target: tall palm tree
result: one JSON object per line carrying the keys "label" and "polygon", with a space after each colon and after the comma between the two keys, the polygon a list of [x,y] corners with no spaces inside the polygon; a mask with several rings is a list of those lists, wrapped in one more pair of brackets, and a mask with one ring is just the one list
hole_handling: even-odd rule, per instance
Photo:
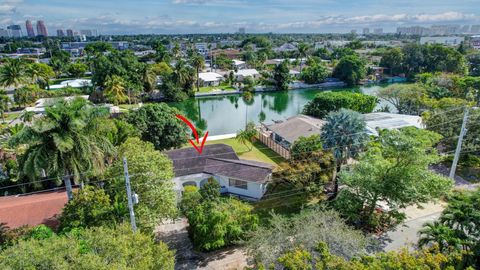
{"label": "tall palm tree", "polygon": [[172,76],[174,83],[178,86],[183,88],[183,89],[187,88],[187,83],[189,87],[191,87],[190,82],[192,82],[193,77],[191,73],[191,68],[189,68],[183,60],[179,60],[176,64]]}
{"label": "tall palm tree", "polygon": [[112,102],[116,105],[117,105],[126,101],[130,99],[129,98],[126,94],[124,85],[125,85],[124,79],[119,76],[115,75],[110,76],[112,77],[108,76],[106,79],[104,91],[104,94],[110,102]]}
{"label": "tall palm tree", "polygon": [[43,169],[51,177],[63,178],[69,199],[73,197],[71,186],[71,175],[74,181],[78,181],[83,173],[99,174],[104,171],[106,158],[113,152],[113,147],[106,135],[109,131],[104,123],[109,111],[93,107],[85,99],[77,98],[70,101],[61,101],[46,109],[43,117],[34,121],[31,126],[26,126],[10,140],[12,146],[26,145],[26,151],[22,158],[20,171],[31,178],[38,177]]}
{"label": "tall palm tree", "polygon": [[6,87],[12,87],[16,88],[23,84],[27,83],[28,79],[26,72],[26,64],[23,60],[19,59],[7,59],[4,64],[0,69],[0,85]]}
{"label": "tall palm tree", "polygon": [[146,65],[143,71],[143,80],[144,88],[146,92],[150,92],[154,90],[156,85],[157,80],[157,76],[153,70],[150,65]]}
{"label": "tall palm tree", "polygon": [[197,92],[201,91],[200,90],[200,80],[199,75],[200,71],[204,68],[205,64],[205,60],[201,55],[197,54],[193,56],[191,60],[192,65],[196,70],[196,82]]}
{"label": "tall palm tree", "polygon": [[299,57],[300,57],[300,71],[302,71],[303,67],[303,63],[302,58],[307,58],[307,57],[309,54],[310,46],[308,44],[304,43],[300,43],[297,48]]}
{"label": "tall palm tree", "polygon": [[338,194],[338,183],[336,179],[337,174],[340,170],[342,165],[346,163],[350,158],[354,157],[364,148],[366,143],[368,140],[368,134],[365,132],[366,124],[361,115],[357,112],[345,109],[340,109],[339,111],[331,112],[326,118],[326,122],[322,129],[321,137],[324,144],[324,148],[333,152],[337,169],[333,175],[334,195]]}
{"label": "tall palm tree", "polygon": [[33,121],[35,113],[32,111],[24,111],[20,117],[20,120],[24,121],[22,122],[31,123]]}
{"label": "tall palm tree", "polygon": [[26,70],[26,74],[32,82],[37,84],[42,88],[46,87],[49,88],[49,84],[50,78],[51,78],[55,76],[55,71],[54,73],[53,68],[45,64],[41,63],[35,63],[28,66]]}
{"label": "tall palm tree", "polygon": [[181,49],[178,43],[176,43],[172,49],[172,53],[174,58],[178,60],[180,58],[181,54]]}

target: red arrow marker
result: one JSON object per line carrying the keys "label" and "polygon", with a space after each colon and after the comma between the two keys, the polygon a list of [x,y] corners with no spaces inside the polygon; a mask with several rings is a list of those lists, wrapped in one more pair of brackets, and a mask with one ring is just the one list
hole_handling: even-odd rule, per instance
{"label": "red arrow marker", "polygon": [[196,129],[192,123],[187,119],[181,115],[177,114],[175,116],[187,124],[192,131],[195,137],[197,144],[199,144],[201,145],[198,147],[191,138],[189,141],[192,145],[199,153],[200,154],[202,153],[204,145],[208,136],[208,132],[206,132],[205,136],[204,136],[202,141],[201,144],[200,143],[198,134]]}

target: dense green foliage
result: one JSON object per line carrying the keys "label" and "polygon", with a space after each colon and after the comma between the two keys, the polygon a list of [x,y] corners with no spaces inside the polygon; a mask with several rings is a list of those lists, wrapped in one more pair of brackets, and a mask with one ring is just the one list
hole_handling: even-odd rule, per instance
{"label": "dense green foliage", "polygon": [[[134,206],[138,227],[146,231],[152,231],[153,227],[162,220],[176,216],[176,195],[173,189],[173,183],[171,180],[174,176],[172,163],[167,156],[156,150],[151,143],[142,141],[138,138],[129,138],[118,148],[117,155],[119,157],[108,169],[106,176],[113,179],[105,184],[111,199],[119,211],[126,209],[127,199],[125,188],[125,181],[123,175],[123,156],[127,159],[132,189],[139,197],[139,203]],[[129,212],[123,211],[126,216]]]}
{"label": "dense green foliage", "polygon": [[337,212],[333,211],[323,211],[319,209],[304,210],[290,218],[279,215],[273,214],[269,221],[269,225],[260,227],[255,231],[251,233],[247,246],[247,253],[252,256],[258,264],[268,267],[273,264],[278,265],[277,259],[285,253],[298,247],[300,247],[310,252],[315,250],[319,242],[326,242],[331,249],[332,253],[343,258],[349,259],[358,254],[363,252],[367,244],[367,240],[362,233],[353,229],[346,225]]}
{"label": "dense green foliage", "polygon": [[258,217],[252,213],[253,207],[248,204],[233,198],[223,198],[219,197],[219,191],[220,187],[216,181],[212,179],[208,183],[204,185],[200,191],[193,189],[186,190],[186,201],[181,204],[185,215],[188,219],[189,223],[189,232],[195,247],[200,250],[209,251],[232,245],[241,240],[245,240],[248,232],[256,229],[258,225]]}
{"label": "dense green foliage", "polygon": [[304,68],[301,73],[301,79],[302,79],[307,83],[311,84],[315,84],[323,82],[327,77],[329,74],[328,70],[322,65],[320,64],[315,64],[315,65]]}
{"label": "dense green foliage", "polygon": [[449,203],[447,207],[442,213],[438,221],[426,223],[420,233],[419,246],[425,246],[435,244],[444,252],[450,252],[453,250],[460,250],[468,252],[465,256],[465,262],[469,265],[475,266],[476,268],[480,267],[480,190],[457,192],[449,199]]}
{"label": "dense green foliage", "polygon": [[358,82],[366,76],[366,72],[365,63],[362,59],[355,55],[348,55],[341,58],[339,62],[335,67],[333,73],[333,77],[337,78],[343,81],[348,85],[353,85],[358,84]]}
{"label": "dense green foliage", "polygon": [[150,104],[144,106],[137,110],[130,112],[127,116],[126,120],[136,128],[140,133],[143,140],[153,143],[157,150],[162,150],[181,147],[180,146],[187,142],[186,127],[184,123],[175,116],[180,112],[164,103]]}
{"label": "dense green foliage", "polygon": [[[374,142],[366,152],[362,154],[357,164],[353,165],[353,169],[341,171],[340,182],[347,187],[342,189],[334,202],[334,207],[339,210],[352,223],[367,230],[375,230],[394,225],[402,221],[405,217],[398,211],[407,206],[424,202],[437,198],[446,193],[452,186],[452,181],[429,170],[429,165],[439,162],[439,157],[432,146],[440,140],[439,135],[429,131],[420,130],[413,128],[407,128],[401,131],[382,131],[378,142]],[[380,201],[387,206],[382,207]]]}
{"label": "dense green foliage", "polygon": [[137,232],[133,234],[129,227],[125,225],[113,229],[101,227],[84,230],[79,230],[60,236],[54,236],[44,239],[36,239],[22,240],[17,244],[6,249],[0,253],[0,268],[5,269],[118,269],[174,269],[174,253],[168,249],[164,243],[155,243],[151,236]]}
{"label": "dense green foliage", "polygon": [[115,220],[113,214],[113,207],[111,203],[110,198],[103,189],[95,188],[91,186],[87,186],[82,189],[78,190],[74,193],[74,198],[65,205],[59,218],[60,224],[60,230],[69,231],[78,228],[84,228],[100,226],[115,226]]}
{"label": "dense green foliage", "polygon": [[276,66],[273,72],[273,79],[276,90],[288,90],[288,86],[291,81],[291,79],[289,71],[288,61],[283,61],[283,62]]}
{"label": "dense green foliage", "polygon": [[316,95],[314,99],[305,105],[304,109],[304,113],[312,116],[320,118],[324,118],[329,112],[336,111],[342,108],[353,110],[362,113],[368,113],[372,112],[376,105],[378,101],[376,97],[360,93],[357,93],[341,91],[342,92],[322,92]]}

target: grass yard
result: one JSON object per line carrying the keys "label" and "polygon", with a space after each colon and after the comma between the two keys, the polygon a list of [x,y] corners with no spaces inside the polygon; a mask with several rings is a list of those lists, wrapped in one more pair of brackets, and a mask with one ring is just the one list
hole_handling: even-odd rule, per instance
{"label": "grass yard", "polygon": [[217,86],[212,86],[204,87],[200,87],[200,93],[205,93],[212,92],[212,91],[220,89],[220,90],[231,91],[235,90],[236,89],[228,84],[224,83]]}
{"label": "grass yard", "polygon": [[[253,143],[247,142],[248,147],[239,142],[234,138],[228,139],[218,140],[206,142],[207,145],[212,144],[226,144],[232,147],[239,157],[243,159],[268,163],[275,165],[285,161],[285,159],[281,157],[276,153],[260,142],[257,141]],[[250,150],[249,148],[253,148]]]}

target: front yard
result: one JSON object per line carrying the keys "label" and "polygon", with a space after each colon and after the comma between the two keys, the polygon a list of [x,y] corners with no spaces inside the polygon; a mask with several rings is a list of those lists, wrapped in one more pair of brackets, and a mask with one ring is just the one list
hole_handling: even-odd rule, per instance
{"label": "front yard", "polygon": [[199,93],[206,93],[211,92],[215,90],[219,90],[232,91],[237,90],[229,84],[227,83],[223,83],[218,86],[214,86],[200,87],[200,89]]}

